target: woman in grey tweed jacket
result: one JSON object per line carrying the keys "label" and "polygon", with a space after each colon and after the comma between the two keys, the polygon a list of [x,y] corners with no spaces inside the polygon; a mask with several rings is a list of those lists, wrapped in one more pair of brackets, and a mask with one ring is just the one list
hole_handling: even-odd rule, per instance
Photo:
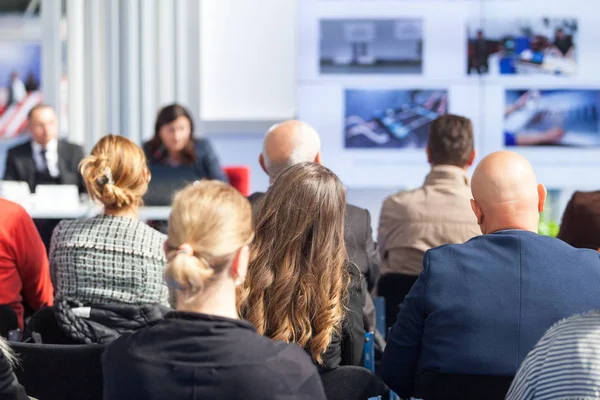
{"label": "woman in grey tweed jacket", "polygon": [[[161,319],[162,313],[147,307],[168,306],[168,291],[163,278],[166,261],[162,248],[167,237],[137,219],[137,212],[148,186],[150,176],[143,151],[132,142],[121,136],[108,135],[98,142],[90,155],[83,160],[80,167],[90,197],[104,204],[104,214],[92,218],[81,220],[64,220],[55,228],[50,249],[51,276],[55,290],[55,315],[58,323],[73,340],[86,343],[110,341],[124,331],[132,330],[150,322],[149,314]],[[93,310],[104,306],[118,307],[98,314]],[[117,320],[114,326],[105,326],[107,321]],[[133,312],[129,309],[122,313],[124,305],[134,307]],[[98,332],[94,331],[99,323],[105,328]],[[93,321],[95,316],[103,321]],[[117,321],[120,319],[134,319],[127,321]]]}

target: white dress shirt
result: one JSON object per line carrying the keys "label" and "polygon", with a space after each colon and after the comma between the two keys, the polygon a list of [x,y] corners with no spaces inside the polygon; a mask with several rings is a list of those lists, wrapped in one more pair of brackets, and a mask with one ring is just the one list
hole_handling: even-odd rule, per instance
{"label": "white dress shirt", "polygon": [[43,172],[46,163],[50,174],[54,178],[59,177],[60,173],[58,163],[58,143],[57,139],[52,139],[46,146],[46,161],[43,160],[42,152],[42,146],[38,143],[32,140],[32,146],[33,158],[38,172]]}

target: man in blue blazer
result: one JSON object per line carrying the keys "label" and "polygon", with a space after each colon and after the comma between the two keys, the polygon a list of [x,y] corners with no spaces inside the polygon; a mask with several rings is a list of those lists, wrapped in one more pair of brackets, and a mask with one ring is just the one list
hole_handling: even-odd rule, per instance
{"label": "man in blue blazer", "polygon": [[431,383],[431,374],[487,375],[512,377],[528,353],[551,325],[565,317],[600,307],[600,254],[594,250],[577,249],[557,239],[537,235],[539,212],[543,211],[546,194],[544,186],[538,185],[533,171],[526,159],[515,153],[498,151],[481,160],[473,176],[471,205],[483,234],[463,244],[442,246],[428,251],[423,258],[424,269],[400,309],[396,324],[391,331],[382,361],[382,375],[385,383],[401,397],[422,396],[427,390],[425,382]]}

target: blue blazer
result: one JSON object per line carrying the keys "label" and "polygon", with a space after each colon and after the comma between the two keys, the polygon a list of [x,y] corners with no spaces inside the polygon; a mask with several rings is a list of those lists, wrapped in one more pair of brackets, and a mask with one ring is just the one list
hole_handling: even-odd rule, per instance
{"label": "blue blazer", "polygon": [[443,246],[427,251],[424,257],[424,270],[401,306],[396,323],[391,331],[382,361],[382,375],[385,383],[401,397],[411,396],[420,376],[426,372],[504,376],[513,376],[528,353],[551,325],[563,318],[600,307],[600,254],[594,250],[577,249],[557,239],[519,230],[507,230],[474,238],[464,244]]}

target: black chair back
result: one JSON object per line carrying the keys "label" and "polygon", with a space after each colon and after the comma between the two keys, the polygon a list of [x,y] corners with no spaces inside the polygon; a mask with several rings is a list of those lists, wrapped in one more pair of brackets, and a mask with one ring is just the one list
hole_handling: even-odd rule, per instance
{"label": "black chair back", "polygon": [[418,378],[415,390],[415,398],[420,398],[428,400],[478,400],[482,399],[491,400],[504,400],[514,377],[510,376],[465,375],[459,374],[446,374],[427,371]]}
{"label": "black chair back", "polygon": [[328,400],[366,400],[370,398],[386,394],[388,391],[383,382],[368,370],[362,367],[354,366],[342,366],[333,370],[322,373],[321,377],[325,391]]}
{"label": "black chair back", "polygon": [[41,400],[103,400],[103,384],[101,358],[105,345],[58,345],[19,343],[12,342],[11,346],[20,358],[20,366],[15,367],[14,371],[21,385],[23,385],[28,395]]}
{"label": "black chair back", "polygon": [[14,330],[18,328],[18,318],[13,308],[9,305],[0,305],[0,336],[5,337],[3,338],[8,338],[9,331]]}

